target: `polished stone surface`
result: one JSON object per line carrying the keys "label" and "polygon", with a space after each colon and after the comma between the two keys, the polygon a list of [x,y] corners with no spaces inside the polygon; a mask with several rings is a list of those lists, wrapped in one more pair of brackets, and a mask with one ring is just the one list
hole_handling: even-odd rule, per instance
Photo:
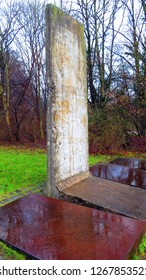
{"label": "polished stone surface", "polygon": [[144,160],[137,158],[118,158],[110,162],[111,163],[120,165],[127,166],[131,168],[137,168],[146,170],[146,160]]}
{"label": "polished stone surface", "polygon": [[37,259],[60,260],[69,259],[67,260],[102,259],[125,259],[133,250],[142,236],[146,228],[146,223],[118,215],[108,213],[62,201],[41,196],[39,195],[33,194],[17,200],[0,208],[0,239],[13,246],[31,255]]}
{"label": "polished stone surface", "polygon": [[144,189],[146,189],[146,170],[144,170],[137,168],[129,168],[129,167],[125,165],[103,163],[99,163],[95,165],[90,167],[90,172],[91,172],[93,176],[100,177],[105,179],[114,181],[130,185],[134,187],[138,187]]}

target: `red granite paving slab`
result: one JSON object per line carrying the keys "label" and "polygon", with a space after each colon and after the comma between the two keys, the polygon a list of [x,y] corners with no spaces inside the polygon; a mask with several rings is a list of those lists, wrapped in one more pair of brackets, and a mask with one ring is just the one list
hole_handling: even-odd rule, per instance
{"label": "red granite paving slab", "polygon": [[146,160],[141,159],[137,158],[117,158],[110,162],[111,163],[121,165],[130,167],[131,168],[139,168],[145,170],[146,170]]}
{"label": "red granite paving slab", "polygon": [[105,163],[99,163],[95,165],[90,167],[90,171],[92,174],[94,176],[117,182],[119,182],[125,184],[130,185],[134,187],[140,187],[138,188],[146,189],[146,170],[144,170],[137,168],[129,168],[128,166],[124,165]]}
{"label": "red granite paving slab", "polygon": [[108,259],[124,259],[126,258],[142,236],[146,228],[146,223],[118,215],[109,213],[59,200],[45,197],[35,194],[26,196],[0,208],[0,239],[13,246],[31,255],[37,259],[60,260],[69,259],[67,260]]}

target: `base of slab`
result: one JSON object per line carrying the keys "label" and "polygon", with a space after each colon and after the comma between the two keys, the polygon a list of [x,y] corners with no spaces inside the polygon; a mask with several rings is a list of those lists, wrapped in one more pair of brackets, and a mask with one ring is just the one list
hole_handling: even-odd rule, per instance
{"label": "base of slab", "polygon": [[88,205],[92,205],[97,208],[106,210],[120,214],[130,217],[146,221],[146,190],[136,188],[123,184],[96,177],[89,177],[70,187],[63,190],[62,194],[83,202]]}
{"label": "base of slab", "polygon": [[36,194],[32,194],[17,200],[0,208],[0,239],[13,247],[22,251],[37,259],[46,260],[120,260],[129,258],[136,248],[142,237],[146,228],[146,223],[129,218],[114,214],[108,213],[90,208],[59,200],[45,197]]}
{"label": "base of slab", "polygon": [[74,185],[78,183],[83,180],[88,179],[86,178],[92,177],[92,173],[91,175],[90,171],[85,171],[87,172],[83,172],[71,177],[67,179],[63,180],[62,181],[57,183],[57,188],[59,192],[64,190],[65,189]]}

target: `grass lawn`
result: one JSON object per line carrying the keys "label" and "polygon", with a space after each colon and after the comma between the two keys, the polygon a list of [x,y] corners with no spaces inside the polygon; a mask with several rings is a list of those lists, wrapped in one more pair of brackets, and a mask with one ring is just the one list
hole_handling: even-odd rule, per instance
{"label": "grass lawn", "polygon": [[17,194],[19,191],[23,193],[30,190],[46,181],[46,152],[42,150],[29,150],[4,148],[0,147],[0,201],[10,196]]}
{"label": "grass lawn", "polygon": [[[9,197],[13,195],[17,195],[18,192],[25,193],[30,190],[30,191],[37,186],[43,184],[46,180],[47,164],[46,151],[37,149],[37,150],[26,149],[16,148],[6,148],[0,147],[0,201]],[[89,156],[89,164],[92,165],[100,161],[105,162],[110,160],[115,157],[111,156],[97,155],[99,156]]]}
{"label": "grass lawn", "polygon": [[[29,191],[36,192],[36,187],[42,185],[46,180],[46,172],[47,166],[46,151],[38,149],[34,150],[15,147],[11,148],[5,148],[1,146],[0,149],[0,202],[5,200],[12,196],[14,196],[21,192],[22,195],[25,195]],[[146,158],[146,154],[135,154],[126,152],[118,155],[105,155],[89,156],[89,165],[93,165],[98,162],[108,162],[117,157],[133,157]],[[9,248],[4,244],[0,241],[0,253],[4,255],[6,259],[25,259],[26,257]],[[135,260],[141,256],[146,256],[146,237],[144,237],[142,242],[137,253],[134,257]]]}

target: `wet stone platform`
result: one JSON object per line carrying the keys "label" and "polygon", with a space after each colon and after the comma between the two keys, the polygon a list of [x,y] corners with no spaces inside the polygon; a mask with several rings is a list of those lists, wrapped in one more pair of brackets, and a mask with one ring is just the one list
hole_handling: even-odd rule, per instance
{"label": "wet stone platform", "polygon": [[[143,170],[139,168],[135,168],[129,167],[126,163],[124,159],[119,159],[118,163],[125,163],[125,165],[121,165],[112,163],[99,163],[91,167],[90,166],[90,171],[92,174],[94,176],[117,182],[129,185],[133,187],[137,187],[139,188],[146,189],[146,170]],[[130,166],[135,166],[137,165],[133,163],[135,162],[131,162]],[[116,160],[113,162],[117,162]]]}
{"label": "wet stone platform", "polygon": [[129,258],[134,251],[143,234],[146,229],[146,223],[119,215],[109,213],[59,200],[45,197],[35,194],[31,194],[15,201],[0,208],[0,239],[10,245],[28,254],[37,259],[48,260],[67,260],[109,259],[124,259]]}
{"label": "wet stone platform", "polygon": [[62,190],[62,194],[66,196],[71,201],[75,200],[77,202],[82,203],[87,206],[89,205],[98,209],[113,212],[124,215],[129,217],[138,219],[146,221],[146,190],[140,188],[132,187],[128,185],[101,178],[94,176],[92,176],[79,182],[69,187]]}
{"label": "wet stone platform", "polygon": [[146,160],[137,158],[117,158],[110,162],[110,163],[119,165],[128,166],[130,168],[137,168],[141,169],[146,170]]}

